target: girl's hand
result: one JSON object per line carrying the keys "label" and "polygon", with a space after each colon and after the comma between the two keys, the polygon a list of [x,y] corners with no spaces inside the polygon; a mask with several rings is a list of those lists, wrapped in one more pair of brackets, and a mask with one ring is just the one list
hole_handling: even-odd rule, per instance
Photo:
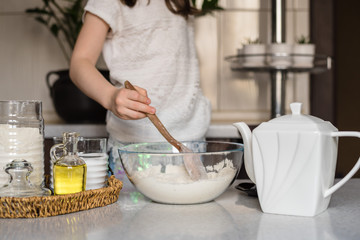
{"label": "girl's hand", "polygon": [[113,95],[111,100],[112,104],[109,110],[111,111],[118,117],[125,120],[132,120],[141,119],[146,117],[145,113],[154,114],[156,111],[154,107],[149,106],[151,100],[147,97],[147,93],[145,89],[135,86],[137,91],[126,89],[124,88],[116,89]]}

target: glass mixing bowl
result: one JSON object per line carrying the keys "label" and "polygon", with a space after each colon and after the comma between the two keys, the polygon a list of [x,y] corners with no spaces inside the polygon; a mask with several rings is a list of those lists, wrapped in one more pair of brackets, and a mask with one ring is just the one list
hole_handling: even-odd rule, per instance
{"label": "glass mixing bowl", "polygon": [[[129,179],[136,188],[144,195],[152,200],[160,203],[175,204],[194,204],[208,202],[216,198],[226,190],[237,176],[242,164],[243,148],[243,144],[227,142],[203,141],[197,141],[195,142],[181,142],[186,146],[191,149],[194,153],[179,153],[175,147],[168,143],[163,142],[159,143],[147,143],[131,144],[120,148],[119,153],[121,162]],[[193,181],[190,177],[184,166],[184,159],[186,155],[192,155],[200,158],[207,172],[207,178]]]}

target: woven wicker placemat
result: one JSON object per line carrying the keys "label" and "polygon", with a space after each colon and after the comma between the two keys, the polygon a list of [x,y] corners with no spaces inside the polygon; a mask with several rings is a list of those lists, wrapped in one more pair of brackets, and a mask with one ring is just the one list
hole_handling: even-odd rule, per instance
{"label": "woven wicker placemat", "polygon": [[100,189],[88,190],[73,194],[39,197],[24,197],[20,198],[14,197],[0,197],[0,218],[32,218],[53,216],[75,212],[108,205],[117,201],[119,197],[120,191],[123,185],[121,181],[112,176],[108,178],[108,183],[106,187]]}

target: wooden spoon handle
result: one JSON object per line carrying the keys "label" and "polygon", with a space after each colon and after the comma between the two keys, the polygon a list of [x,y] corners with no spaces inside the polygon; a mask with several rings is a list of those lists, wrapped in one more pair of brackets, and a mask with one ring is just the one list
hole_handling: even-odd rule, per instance
{"label": "wooden spoon handle", "polygon": [[[179,152],[183,152],[185,146],[173,138],[159,119],[156,114],[153,114],[145,113],[146,115],[158,130],[166,140],[176,148],[177,148]],[[135,88],[129,81],[125,81],[125,83],[124,84],[126,89],[134,90],[137,91]]]}

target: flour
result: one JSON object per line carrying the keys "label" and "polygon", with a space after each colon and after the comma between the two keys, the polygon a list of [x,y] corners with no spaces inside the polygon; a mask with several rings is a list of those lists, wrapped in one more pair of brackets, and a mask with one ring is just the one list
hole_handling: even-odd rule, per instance
{"label": "flour", "polygon": [[30,128],[26,127],[22,128],[19,127],[15,128],[10,125],[4,124],[0,124],[0,186],[7,183],[10,176],[4,171],[4,167],[14,159],[24,159],[31,163],[33,170],[30,176],[30,181],[34,184],[39,185],[42,183],[44,172],[44,161],[43,140],[43,136],[39,132],[39,128]]}
{"label": "flour", "polygon": [[212,200],[217,197],[226,190],[235,176],[236,170],[230,160],[226,159],[215,165],[206,167],[207,173],[207,179],[196,181],[191,180],[190,176],[183,165],[150,166],[150,167],[142,171],[138,171],[134,172],[131,179],[134,183],[139,191],[151,199],[158,202],[174,204],[190,204],[207,202]]}

